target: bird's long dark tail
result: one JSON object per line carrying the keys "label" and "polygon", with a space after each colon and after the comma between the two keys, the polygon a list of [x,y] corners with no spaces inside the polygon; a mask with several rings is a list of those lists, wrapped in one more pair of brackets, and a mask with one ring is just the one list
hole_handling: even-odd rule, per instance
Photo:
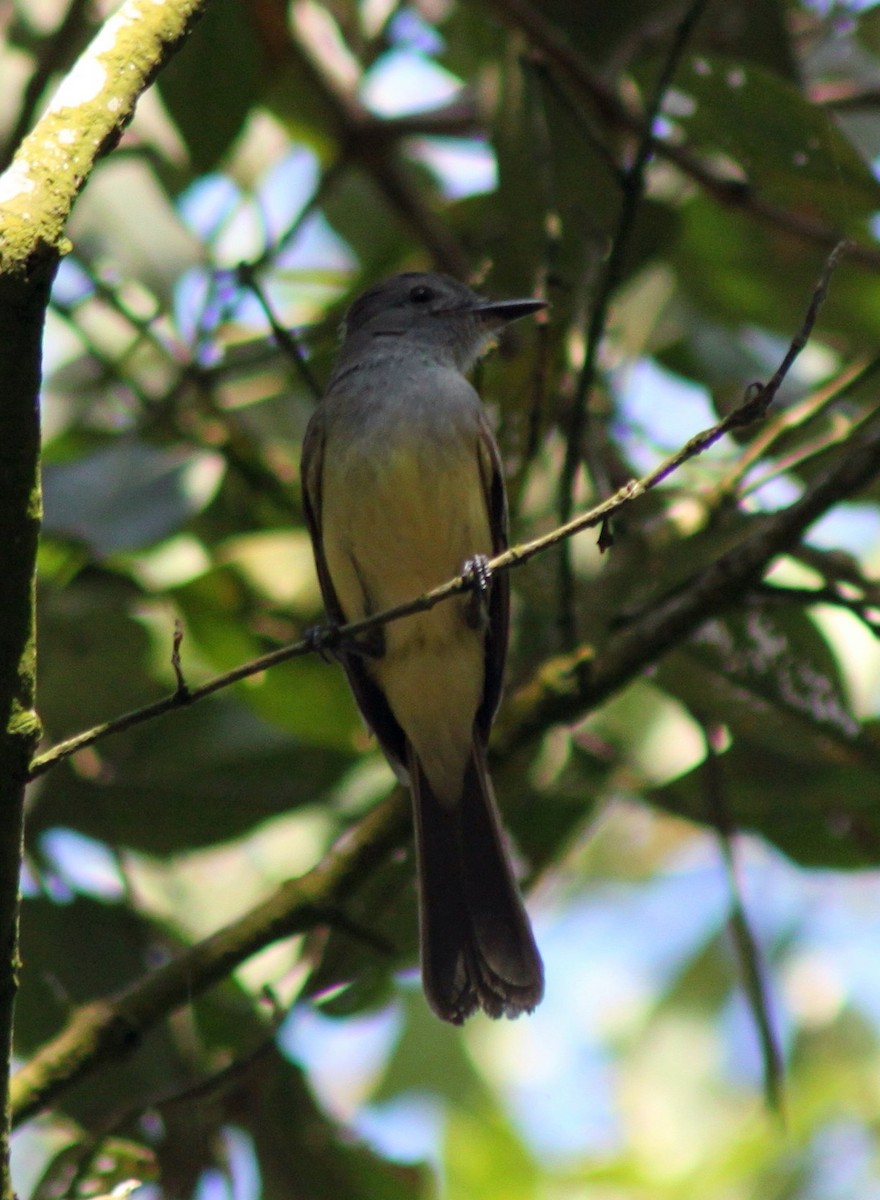
{"label": "bird's long dark tail", "polygon": [[515,1017],[534,1008],[543,996],[543,966],[504,844],[499,817],[483,749],[476,741],[465,775],[460,802],[451,805],[440,802],[411,751],[409,766],[414,805],[420,894],[421,967],[424,991],[433,1010],[442,1019],[459,1024],[480,1007],[491,1017]]}

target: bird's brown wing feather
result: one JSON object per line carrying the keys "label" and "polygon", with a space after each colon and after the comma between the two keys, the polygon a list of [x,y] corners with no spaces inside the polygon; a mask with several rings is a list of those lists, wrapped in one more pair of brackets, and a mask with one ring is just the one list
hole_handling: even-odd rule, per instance
{"label": "bird's brown wing feather", "polygon": [[[301,475],[304,513],[312,541],[320,588],[328,616],[333,623],[341,625],[349,619],[338,599],[329,571],[324,551],[321,526],[321,504],[323,461],[325,438],[321,417],[317,413],[309,423],[302,450]],[[376,737],[396,772],[403,781],[407,781],[407,747],[406,738],[383,693],[367,672],[358,653],[342,653],[341,661],[361,714]]]}
{"label": "bird's brown wing feather", "polygon": [[[485,648],[485,677],[483,697],[476,719],[476,724],[485,745],[488,739],[492,721],[501,699],[505,661],[508,641],[510,592],[509,573],[505,571],[498,574],[492,579],[489,603],[489,620]],[[493,554],[498,555],[508,548],[508,514],[502,467],[497,446],[486,417],[481,413],[479,430],[480,438],[478,445],[479,464],[493,538]]]}

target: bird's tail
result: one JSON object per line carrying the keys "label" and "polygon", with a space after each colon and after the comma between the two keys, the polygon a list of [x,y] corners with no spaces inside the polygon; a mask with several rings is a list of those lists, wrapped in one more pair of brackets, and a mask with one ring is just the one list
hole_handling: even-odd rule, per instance
{"label": "bird's tail", "polygon": [[441,1018],[459,1025],[479,1007],[492,1017],[514,1017],[534,1009],[543,996],[543,966],[503,842],[500,821],[482,745],[475,739],[459,803],[440,802],[411,750],[409,768],[414,803],[420,898],[421,967],[424,991],[433,1010]]}

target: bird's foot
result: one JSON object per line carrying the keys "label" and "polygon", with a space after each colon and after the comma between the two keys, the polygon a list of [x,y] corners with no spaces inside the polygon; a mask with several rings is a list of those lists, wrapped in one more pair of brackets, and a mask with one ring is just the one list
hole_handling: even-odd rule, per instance
{"label": "bird's foot", "polygon": [[342,662],[346,657],[355,656],[365,658],[381,658],[385,651],[385,640],[382,628],[373,629],[358,637],[341,635],[338,625],[319,625],[308,628],[303,636],[312,651],[316,653],[326,662]]}
{"label": "bird's foot", "polygon": [[474,628],[486,629],[489,619],[489,599],[492,576],[488,556],[479,554],[467,560],[462,567],[462,576],[470,585],[467,607],[467,620]]}

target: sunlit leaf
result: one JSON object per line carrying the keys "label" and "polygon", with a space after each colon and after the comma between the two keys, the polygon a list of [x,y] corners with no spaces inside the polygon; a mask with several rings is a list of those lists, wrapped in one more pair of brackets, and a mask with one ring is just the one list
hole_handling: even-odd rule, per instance
{"label": "sunlit leaf", "polygon": [[870,214],[880,203],[880,186],[848,141],[840,133],[828,113],[805,100],[799,88],[759,66],[725,58],[699,54],[690,56],[676,75],[672,121],[684,131],[692,147],[708,153],[723,152],[742,173],[746,184],[757,189],[765,199],[811,211],[848,224],[861,215]]}
{"label": "sunlit leaf", "polygon": [[[220,0],[209,7],[194,31],[189,52],[173,59],[161,76],[159,90],[186,143],[194,171],[201,172],[215,166],[241,128],[261,88],[260,51],[255,24],[244,9],[232,0]],[[235,61],[235,71],[224,71],[218,66],[226,60]]]}
{"label": "sunlit leaf", "polygon": [[121,439],[93,456],[76,462],[54,465],[47,469],[44,480],[45,522],[47,532],[84,541],[99,555],[145,547],[180,529],[186,520],[210,503],[223,476],[223,461],[215,454],[188,450],[160,451],[135,440]]}
{"label": "sunlit leaf", "polygon": [[350,755],[301,744],[268,725],[232,699],[208,701],[141,726],[106,743],[99,752],[49,773],[42,785],[29,828],[32,834],[53,826],[70,827],[91,836],[154,853],[162,853],[222,841],[241,835],[264,819],[315,801],[351,761]]}

